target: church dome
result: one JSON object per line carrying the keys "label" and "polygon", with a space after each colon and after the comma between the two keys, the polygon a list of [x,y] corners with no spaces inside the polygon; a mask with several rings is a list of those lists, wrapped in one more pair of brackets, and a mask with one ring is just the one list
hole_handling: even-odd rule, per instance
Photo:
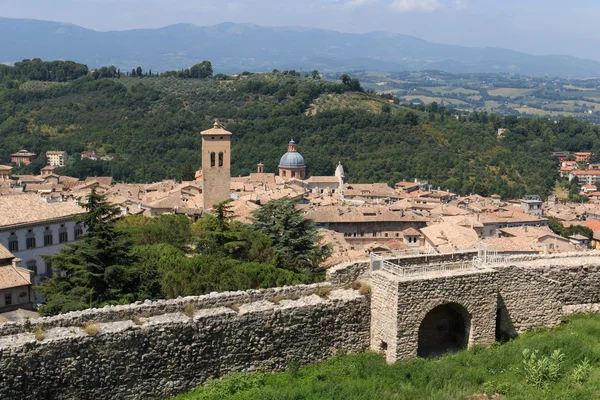
{"label": "church dome", "polygon": [[289,143],[288,150],[281,158],[280,161],[279,168],[291,168],[304,167],[305,165],[304,159],[300,153],[295,150],[295,143],[292,139]]}

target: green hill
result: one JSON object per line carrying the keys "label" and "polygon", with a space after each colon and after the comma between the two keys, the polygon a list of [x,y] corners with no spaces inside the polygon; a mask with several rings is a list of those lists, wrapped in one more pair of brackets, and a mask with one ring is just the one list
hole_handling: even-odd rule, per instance
{"label": "green hill", "polygon": [[[357,81],[339,83],[282,73],[242,75],[238,80],[228,80],[223,76],[205,79],[188,79],[172,77],[98,78],[88,75],[62,83],[33,84],[24,77],[5,75],[0,83],[0,163],[8,163],[10,154],[22,148],[41,154],[48,150],[65,150],[74,156],[61,173],[81,177],[111,174],[117,181],[149,182],[167,178],[181,179],[185,170],[200,168],[201,130],[210,127],[214,118],[219,118],[233,134],[232,175],[244,175],[254,171],[256,163],[263,162],[267,172],[274,172],[289,140],[293,137],[307,162],[310,175],[332,175],[338,160],[344,164],[349,182],[395,181],[414,178],[427,179],[434,185],[461,193],[499,194],[512,198],[527,193],[547,194],[551,189],[557,176],[557,165],[548,155],[555,150],[591,150],[600,155],[599,130],[597,126],[567,118],[555,123],[549,120],[508,117],[476,113],[459,120],[448,110],[437,105],[404,107],[389,103],[385,98],[358,91]],[[115,157],[110,161],[78,160],[78,153],[89,150]],[[28,167],[14,172],[37,172],[44,162],[40,159]],[[499,127],[509,128],[502,139],[495,136]]]}
{"label": "green hill", "polygon": [[[578,315],[569,319],[567,324],[552,330],[541,330],[523,335],[506,343],[497,343],[489,349],[477,347],[470,350],[444,356],[438,359],[416,359],[406,362],[399,362],[390,366],[386,364],[383,356],[372,353],[346,356],[342,355],[326,362],[302,368],[292,362],[287,372],[276,374],[255,373],[251,374],[237,373],[220,380],[211,381],[208,385],[188,394],[177,396],[175,400],[250,399],[342,399],[346,400],[383,399],[407,400],[412,399],[444,400],[449,399],[597,399],[600,386],[600,372],[598,361],[600,357],[600,343],[598,333],[600,326],[600,316],[596,315]],[[523,350],[537,353],[534,359],[525,356]]]}

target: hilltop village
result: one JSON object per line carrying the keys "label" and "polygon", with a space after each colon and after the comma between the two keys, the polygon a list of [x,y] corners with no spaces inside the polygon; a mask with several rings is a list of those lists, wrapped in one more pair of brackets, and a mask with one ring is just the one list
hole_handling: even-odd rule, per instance
{"label": "hilltop village", "polygon": [[[55,254],[62,246],[77,239],[86,230],[75,218],[85,211],[80,205],[94,188],[120,209],[122,215],[142,214],[151,217],[162,214],[183,214],[195,221],[219,202],[229,200],[237,220],[250,224],[252,212],[271,200],[285,197],[294,199],[306,218],[313,220],[320,229],[324,242],[332,245],[333,253],[327,261],[328,266],[367,258],[370,253],[417,254],[451,253],[485,246],[506,255],[546,254],[560,252],[583,251],[600,245],[600,207],[597,198],[586,204],[562,203],[553,195],[545,203],[537,195],[519,199],[503,199],[496,194],[488,198],[474,194],[463,197],[416,179],[412,182],[397,182],[392,188],[385,183],[357,184],[344,182],[344,167],[340,163],[330,176],[307,176],[307,164],[294,140],[290,140],[287,150],[281,157],[277,172],[264,171],[264,165],[259,162],[255,173],[238,177],[230,177],[230,146],[231,134],[216,121],[214,127],[203,132],[202,168],[197,171],[195,180],[186,182],[165,181],[148,184],[131,184],[117,183],[110,177],[90,177],[85,180],[59,175],[59,169],[67,156],[64,152],[54,152],[39,176],[13,175],[11,166],[0,166],[0,246],[4,269],[0,289],[0,310],[9,311],[18,308],[31,308],[36,299],[32,287],[53,274],[53,265],[42,256]],[[566,227],[582,225],[593,230],[593,237],[576,234],[565,237],[550,230],[549,217]],[[30,162],[34,155],[24,150],[12,156],[13,164]],[[582,182],[582,191],[592,190],[586,182]]]}

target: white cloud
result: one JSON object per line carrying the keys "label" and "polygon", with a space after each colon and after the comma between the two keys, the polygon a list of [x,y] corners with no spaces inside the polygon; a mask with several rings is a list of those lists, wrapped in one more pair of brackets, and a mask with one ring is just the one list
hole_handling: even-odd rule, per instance
{"label": "white cloud", "polygon": [[349,9],[353,9],[361,7],[369,4],[374,3],[375,0],[348,0],[343,3],[344,7]]}
{"label": "white cloud", "polygon": [[[462,10],[467,7],[467,0],[394,0],[389,7],[391,10],[399,12],[432,12],[442,8],[451,9]],[[362,0],[354,0],[358,2]]]}
{"label": "white cloud", "polygon": [[391,3],[389,7],[393,10],[399,12],[432,12],[438,9],[441,5],[438,0],[396,0]]}

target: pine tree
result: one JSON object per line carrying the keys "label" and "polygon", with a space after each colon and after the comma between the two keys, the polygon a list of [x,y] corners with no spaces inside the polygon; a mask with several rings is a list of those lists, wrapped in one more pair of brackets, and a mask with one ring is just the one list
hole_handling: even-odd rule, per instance
{"label": "pine tree", "polygon": [[283,198],[277,200],[273,200],[253,212],[253,229],[266,235],[271,239],[278,256],[280,267],[296,271],[310,272],[315,270],[331,253],[330,245],[321,246],[322,239],[317,230],[313,221],[305,218],[295,207],[294,199]]}
{"label": "pine tree", "polygon": [[131,254],[132,242],[127,234],[116,230],[113,222],[119,213],[118,208],[108,203],[103,195],[97,193],[94,186],[84,205],[87,212],[77,220],[86,227],[86,232],[80,240],[63,248],[55,255],[47,258],[59,272],[41,284],[40,290],[47,303],[39,310],[43,315],[53,314],[113,303],[131,302],[137,300],[135,295],[139,282],[139,273],[135,266],[135,259]]}

